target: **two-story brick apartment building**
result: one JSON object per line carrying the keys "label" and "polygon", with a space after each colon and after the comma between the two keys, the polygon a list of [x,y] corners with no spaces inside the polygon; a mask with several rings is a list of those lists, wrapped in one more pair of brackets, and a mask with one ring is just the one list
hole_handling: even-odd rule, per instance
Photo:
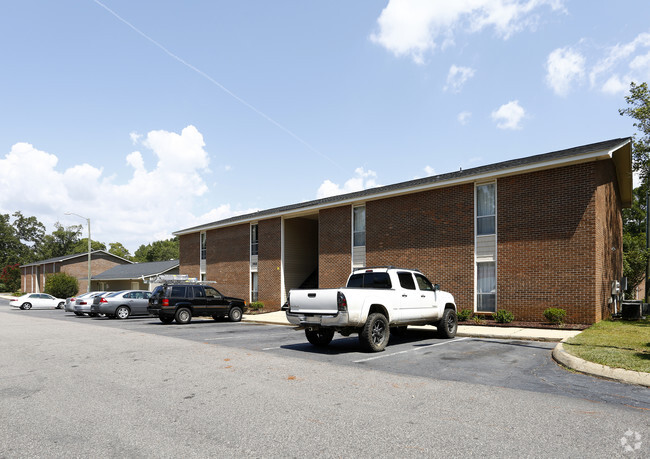
{"label": "two-story brick apartment building", "polygon": [[267,308],[279,308],[285,301],[289,290],[308,283],[322,288],[342,286],[353,267],[390,265],[420,269],[427,277],[455,295],[459,308],[488,313],[503,309],[513,312],[518,320],[541,321],[546,307],[566,308],[570,323],[592,323],[610,315],[611,281],[622,277],[622,208],[631,206],[632,192],[631,147],[629,138],[612,140],[312,201],[257,212],[178,231],[180,246],[180,273],[213,281],[227,294],[264,302]]}

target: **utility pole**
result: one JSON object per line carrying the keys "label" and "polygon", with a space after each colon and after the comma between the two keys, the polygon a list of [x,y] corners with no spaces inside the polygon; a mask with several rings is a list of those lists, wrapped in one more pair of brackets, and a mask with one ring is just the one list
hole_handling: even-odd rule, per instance
{"label": "utility pole", "polygon": [[87,220],[88,232],[88,271],[87,278],[88,282],[87,287],[87,292],[91,292],[91,235],[90,222],[90,218],[84,217],[78,214],[70,212],[66,212],[65,215],[74,215],[83,219]]}

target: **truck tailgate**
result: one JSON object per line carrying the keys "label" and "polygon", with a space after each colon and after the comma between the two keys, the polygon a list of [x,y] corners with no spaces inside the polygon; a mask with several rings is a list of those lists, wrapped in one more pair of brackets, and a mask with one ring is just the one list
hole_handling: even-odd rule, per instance
{"label": "truck tailgate", "polygon": [[289,311],[292,313],[307,314],[332,314],[334,315],[338,313],[337,300],[337,289],[316,289],[314,290],[291,290],[289,296],[289,303],[290,307]]}

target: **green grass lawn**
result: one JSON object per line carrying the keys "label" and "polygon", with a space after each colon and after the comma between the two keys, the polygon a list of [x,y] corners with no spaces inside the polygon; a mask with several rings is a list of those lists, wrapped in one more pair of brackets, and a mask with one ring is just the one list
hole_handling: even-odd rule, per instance
{"label": "green grass lawn", "polygon": [[650,373],[650,319],[639,321],[605,320],[596,324],[564,343],[564,347],[566,351],[585,360],[613,367]]}

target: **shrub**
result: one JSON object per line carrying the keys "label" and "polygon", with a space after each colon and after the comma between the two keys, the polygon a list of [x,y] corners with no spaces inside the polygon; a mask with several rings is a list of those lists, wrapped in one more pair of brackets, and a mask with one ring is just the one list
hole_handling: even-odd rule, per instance
{"label": "shrub", "polygon": [[18,264],[13,264],[5,266],[0,274],[0,282],[5,285],[3,290],[10,291],[16,291],[20,289],[21,285],[21,272]]}
{"label": "shrub", "polygon": [[471,318],[472,314],[472,310],[468,309],[462,309],[458,311],[457,315],[458,321],[467,321]]}
{"label": "shrub", "polygon": [[476,324],[482,324],[484,322],[483,318],[479,315],[474,315],[472,319]]}
{"label": "shrub", "polygon": [[258,302],[252,302],[249,304],[249,308],[253,310],[260,310],[264,308],[264,304],[262,302],[256,301]]}
{"label": "shrub", "polygon": [[79,289],[78,282],[76,278],[64,272],[53,274],[46,277],[44,292],[59,298],[67,298],[76,295]]}
{"label": "shrub", "polygon": [[509,323],[513,321],[514,319],[514,315],[513,313],[506,310],[499,310],[494,314],[493,315],[493,320],[494,320],[499,323]]}
{"label": "shrub", "polygon": [[559,308],[549,308],[544,311],[543,315],[550,323],[557,324],[563,324],[566,316],[566,310]]}

